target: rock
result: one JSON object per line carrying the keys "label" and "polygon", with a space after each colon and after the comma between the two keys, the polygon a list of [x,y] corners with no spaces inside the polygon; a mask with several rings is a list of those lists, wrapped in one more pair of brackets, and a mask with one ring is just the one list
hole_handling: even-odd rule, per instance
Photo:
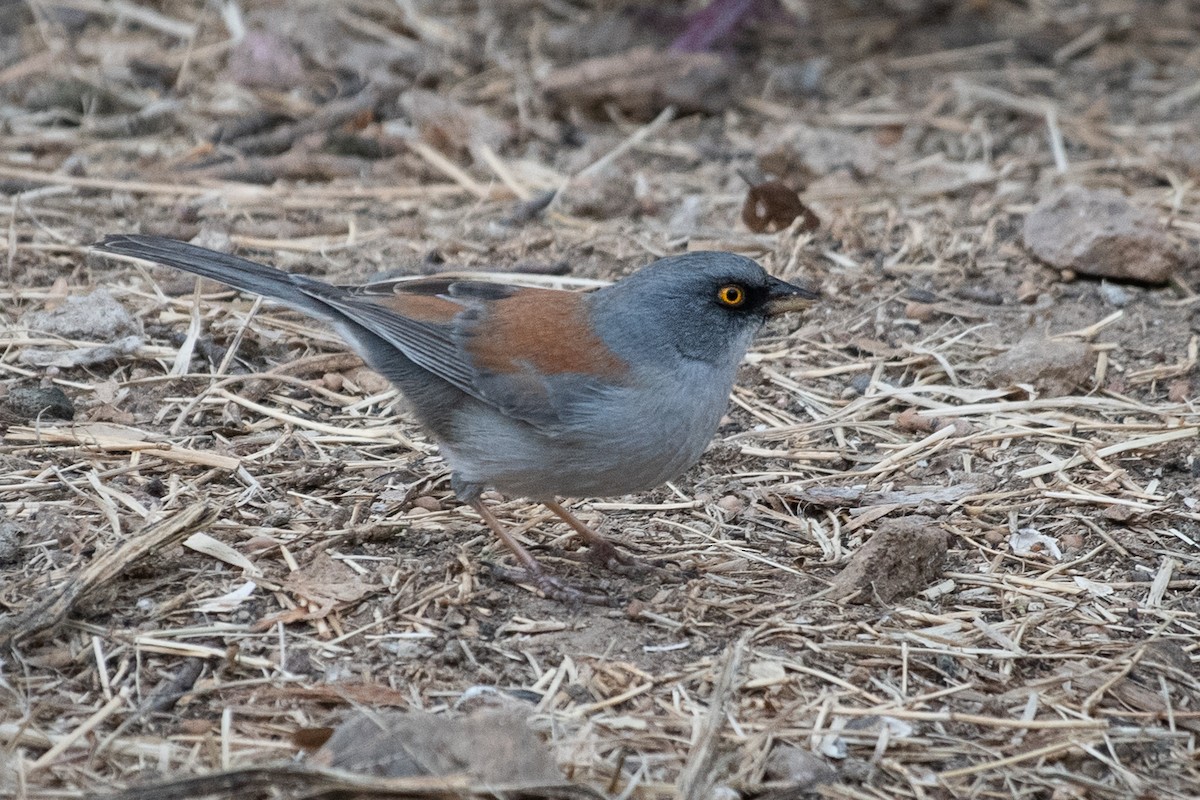
{"label": "rock", "polygon": [[1129,304],[1133,298],[1129,291],[1120,285],[1101,280],[1102,281],[1099,289],[1099,293],[1104,302],[1116,308],[1123,308]]}
{"label": "rock", "polygon": [[1044,289],[1032,280],[1023,280],[1018,287],[1017,292],[1017,298],[1020,303],[1025,304],[1032,304],[1036,303]]}
{"label": "rock", "polygon": [[22,324],[32,331],[54,335],[70,339],[110,342],[139,332],[137,323],[129,313],[106,289],[98,288],[89,295],[68,297],[57,308],[47,311],[33,311],[22,316]]}
{"label": "rock", "polygon": [[819,94],[824,84],[831,65],[831,59],[825,56],[818,56],[801,61],[785,63],[771,69],[766,83],[772,94],[792,99],[801,99],[811,97]]}
{"label": "rock", "polygon": [[134,354],[142,347],[143,341],[140,336],[125,336],[106,344],[64,350],[52,348],[29,348],[22,350],[19,356],[21,363],[28,364],[43,368],[52,367],[70,369],[112,361],[116,361]]}
{"label": "rock", "polygon": [[571,216],[605,219],[628,217],[634,214],[638,207],[635,191],[635,181],[628,173],[614,168],[609,168],[595,174],[581,174],[571,178],[559,193],[552,205],[555,210]]}
{"label": "rock", "polygon": [[413,501],[413,505],[426,511],[431,513],[441,511],[442,507],[440,502],[437,498],[430,495],[423,495],[418,497]]}
{"label": "rock", "polygon": [[241,86],[253,89],[272,89],[282,91],[290,90],[305,82],[306,77],[301,55],[297,47],[284,36],[266,30],[251,30],[234,46],[228,57],[226,73],[230,79]]}
{"label": "rock", "polygon": [[344,375],[364,393],[369,396],[382,394],[393,389],[392,385],[388,380],[378,373],[363,365],[347,371]]}
{"label": "rock", "polygon": [[812,752],[787,744],[779,744],[771,752],[765,765],[764,778],[775,789],[787,788],[797,795],[801,793],[815,792],[819,785],[834,782],[837,778],[837,771],[822,757]]}
{"label": "rock", "polygon": [[19,559],[21,543],[24,537],[24,531],[14,522],[0,522],[0,566],[10,566],[16,563]]}
{"label": "rock", "polygon": [[530,729],[523,715],[510,710],[483,709],[467,716],[436,715],[422,712],[374,712],[355,715],[337,727],[327,742],[312,759],[315,764],[367,775],[394,777],[427,776],[467,776],[478,783],[504,785],[549,786],[563,784],[563,779],[550,750]]}
{"label": "rock", "polygon": [[1139,514],[1136,510],[1128,506],[1114,504],[1106,507],[1102,513],[1105,519],[1120,524],[1126,524],[1132,521]]}
{"label": "rock", "polygon": [[1077,186],[1068,186],[1043,199],[1024,219],[1024,245],[1040,260],[1056,268],[1070,270],[1082,275],[1154,284],[1165,283],[1182,264],[1182,256],[1151,210],[1135,206],[1116,190],[1093,190]]}
{"label": "rock", "polygon": [[726,495],[717,501],[716,505],[724,514],[727,520],[741,513],[745,508],[745,503],[741,498],[734,495]]}
{"label": "rock", "polygon": [[1086,343],[1075,340],[1034,339],[1019,343],[1007,352],[988,361],[987,366],[990,374],[987,380],[989,385],[1002,388],[1020,384],[1033,385],[1044,398],[1070,394],[1087,382],[1094,372],[1095,354]]}
{"label": "rock", "polygon": [[11,387],[1,404],[10,414],[19,419],[29,421],[41,418],[48,418],[70,420],[74,418],[75,409],[69,397],[58,386],[43,387]]}
{"label": "rock", "polygon": [[926,322],[933,318],[937,312],[936,308],[933,304],[911,301],[906,304],[904,312],[906,318],[920,322]]}
{"label": "rock", "polygon": [[870,540],[854,554],[847,566],[833,579],[829,595],[836,599],[852,597],[853,602],[869,603],[877,601],[884,603],[912,595],[928,586],[941,571],[948,545],[947,534],[936,525],[933,519],[919,514],[883,520]]}

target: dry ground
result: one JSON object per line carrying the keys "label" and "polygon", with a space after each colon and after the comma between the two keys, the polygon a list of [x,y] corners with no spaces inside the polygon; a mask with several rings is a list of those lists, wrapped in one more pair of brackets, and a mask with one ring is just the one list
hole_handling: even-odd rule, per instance
{"label": "dry ground", "polygon": [[[3,224],[0,482],[0,796],[58,798],[293,758],[312,731],[366,708],[449,710],[488,686],[528,712],[567,778],[611,796],[666,797],[818,791],[827,797],[1190,797],[1200,789],[1200,575],[1196,385],[1198,276],[1186,267],[1166,286],[1100,284],[1036,264],[1021,244],[1022,219],[1036,201],[1061,183],[1116,188],[1155,213],[1187,254],[1199,238],[1200,9],[1188,2],[792,3],[802,20],[769,9],[712,48],[733,89],[707,112],[640,110],[551,103],[541,87],[552,69],[643,44],[662,50],[672,37],[672,6],[622,12],[616,3],[282,3],[10,1],[0,3],[0,187]],[[572,506],[634,553],[674,564],[678,583],[606,575],[574,560],[577,544],[537,506],[497,496],[496,508],[558,573],[614,594],[614,608],[567,607],[496,579],[486,566],[509,556],[451,496],[442,462],[395,395],[326,332],[293,314],[168,271],[88,256],[87,244],[119,230],[191,238],[336,281],[454,269],[508,271],[548,284],[615,278],[663,254],[708,247],[750,253],[776,274],[818,283],[827,299],[806,317],[771,324],[744,368],[728,419],[705,460],[674,484],[634,498],[577,499]],[[834,599],[829,583],[882,525],[917,512],[949,538],[939,575],[904,597]],[[1029,338],[1088,343],[1087,378],[1063,395],[997,384],[993,358]],[[751,233],[740,220],[743,169],[790,180],[821,220],[815,232]],[[98,337],[46,333],[37,315],[102,287],[133,319],[124,324],[94,296],[83,307],[133,338],[120,351],[89,358]],[[70,423],[16,401],[24,390],[56,386],[76,410]],[[791,769],[766,766],[785,744],[812,755]],[[281,784],[242,796],[300,796]],[[566,185],[547,210],[526,202]]]}

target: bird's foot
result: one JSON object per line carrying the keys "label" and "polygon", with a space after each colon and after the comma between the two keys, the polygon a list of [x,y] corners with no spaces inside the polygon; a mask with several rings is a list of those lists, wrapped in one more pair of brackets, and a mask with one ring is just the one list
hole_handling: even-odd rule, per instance
{"label": "bird's foot", "polygon": [[658,562],[646,562],[624,552],[619,549],[603,536],[596,532],[567,509],[555,500],[542,500],[543,504],[552,512],[574,529],[588,546],[588,550],[579,560],[587,562],[624,576],[639,577],[653,575],[659,579],[677,583],[686,580],[686,576],[665,568]]}
{"label": "bird's foot", "polygon": [[590,543],[586,552],[583,557],[584,561],[619,574],[629,576],[642,576],[652,573],[661,568],[622,551],[610,542],[601,539]]}
{"label": "bird's foot", "polygon": [[516,569],[489,563],[489,568],[495,576],[502,580],[519,585],[531,584],[547,598],[570,604],[578,604],[582,603],[606,606],[615,606],[620,604],[620,598],[604,594],[598,594],[586,592],[540,570]]}
{"label": "bird's foot", "polygon": [[606,540],[591,542],[580,560],[623,576],[635,578],[653,576],[657,579],[673,583],[681,583],[691,577],[685,573],[667,566],[664,562],[644,560],[625,552]]}

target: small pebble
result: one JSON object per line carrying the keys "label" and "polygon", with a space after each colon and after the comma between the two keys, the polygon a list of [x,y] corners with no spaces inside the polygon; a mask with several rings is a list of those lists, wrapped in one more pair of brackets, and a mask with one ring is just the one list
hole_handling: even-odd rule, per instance
{"label": "small pebble", "polygon": [[1105,302],[1110,305],[1117,308],[1123,308],[1131,302],[1132,298],[1131,294],[1122,286],[1104,281],[1102,281],[1099,288],[1100,295]]}
{"label": "small pebble", "polygon": [[40,417],[69,420],[74,419],[75,409],[71,401],[63,391],[57,386],[43,387],[11,387],[5,400],[5,404],[12,413],[30,420]]}
{"label": "small pebble", "polygon": [[986,305],[999,306],[1004,304],[1004,299],[1002,294],[998,291],[989,287],[971,286],[963,286],[955,291],[956,296],[966,300],[975,302]]}
{"label": "small pebble", "polygon": [[212,724],[209,720],[201,719],[185,719],[180,721],[177,728],[179,732],[184,735],[200,736],[209,732],[212,728]]}
{"label": "small pebble", "polygon": [[1041,294],[1041,290],[1034,282],[1026,280],[1021,282],[1017,290],[1017,298],[1020,303],[1025,304],[1031,304],[1035,303]]}
{"label": "small pebble", "polygon": [[905,316],[909,319],[921,322],[927,321],[933,317],[936,311],[933,305],[926,303],[913,301],[906,304],[905,311]]}
{"label": "small pebble", "polygon": [[872,378],[870,374],[864,373],[853,376],[849,382],[849,388],[859,395],[863,395],[870,386]]}
{"label": "small pebble", "polygon": [[1065,550],[1078,550],[1082,548],[1084,543],[1084,538],[1081,533],[1067,533],[1062,535],[1060,540],[1062,545]]}
{"label": "small pebble", "polygon": [[0,565],[5,566],[16,564],[20,554],[20,546],[23,535],[22,530],[13,522],[2,522],[0,526]]}
{"label": "small pebble", "polygon": [[832,61],[827,57],[822,56],[807,59],[803,61],[783,64],[772,69],[768,77],[769,88],[778,94],[793,97],[804,97],[813,95],[819,92]]}
{"label": "small pebble", "polygon": [[1136,511],[1128,506],[1113,504],[1104,509],[1103,516],[1110,521],[1120,523],[1126,523],[1133,519],[1136,515]]}
{"label": "small pebble", "polygon": [[741,512],[745,507],[744,501],[740,498],[734,495],[726,495],[719,500],[716,505],[720,508],[727,518],[733,517]]}
{"label": "small pebble", "polygon": [[442,510],[441,502],[435,497],[428,495],[423,495],[416,498],[413,502],[414,506],[429,512],[436,512]]}

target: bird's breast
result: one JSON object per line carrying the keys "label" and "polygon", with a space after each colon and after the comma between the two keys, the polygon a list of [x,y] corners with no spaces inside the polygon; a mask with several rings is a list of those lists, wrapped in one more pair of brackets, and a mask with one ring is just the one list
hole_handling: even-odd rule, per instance
{"label": "bird's breast", "polygon": [[677,476],[698,461],[713,436],[726,407],[733,377],[700,367],[674,371],[674,380],[647,378],[598,393],[577,403],[554,432],[544,432],[480,405],[460,415],[454,440],[443,449],[452,467],[468,482],[491,486],[505,493],[540,498],[556,496],[592,497],[621,495],[651,489]]}

